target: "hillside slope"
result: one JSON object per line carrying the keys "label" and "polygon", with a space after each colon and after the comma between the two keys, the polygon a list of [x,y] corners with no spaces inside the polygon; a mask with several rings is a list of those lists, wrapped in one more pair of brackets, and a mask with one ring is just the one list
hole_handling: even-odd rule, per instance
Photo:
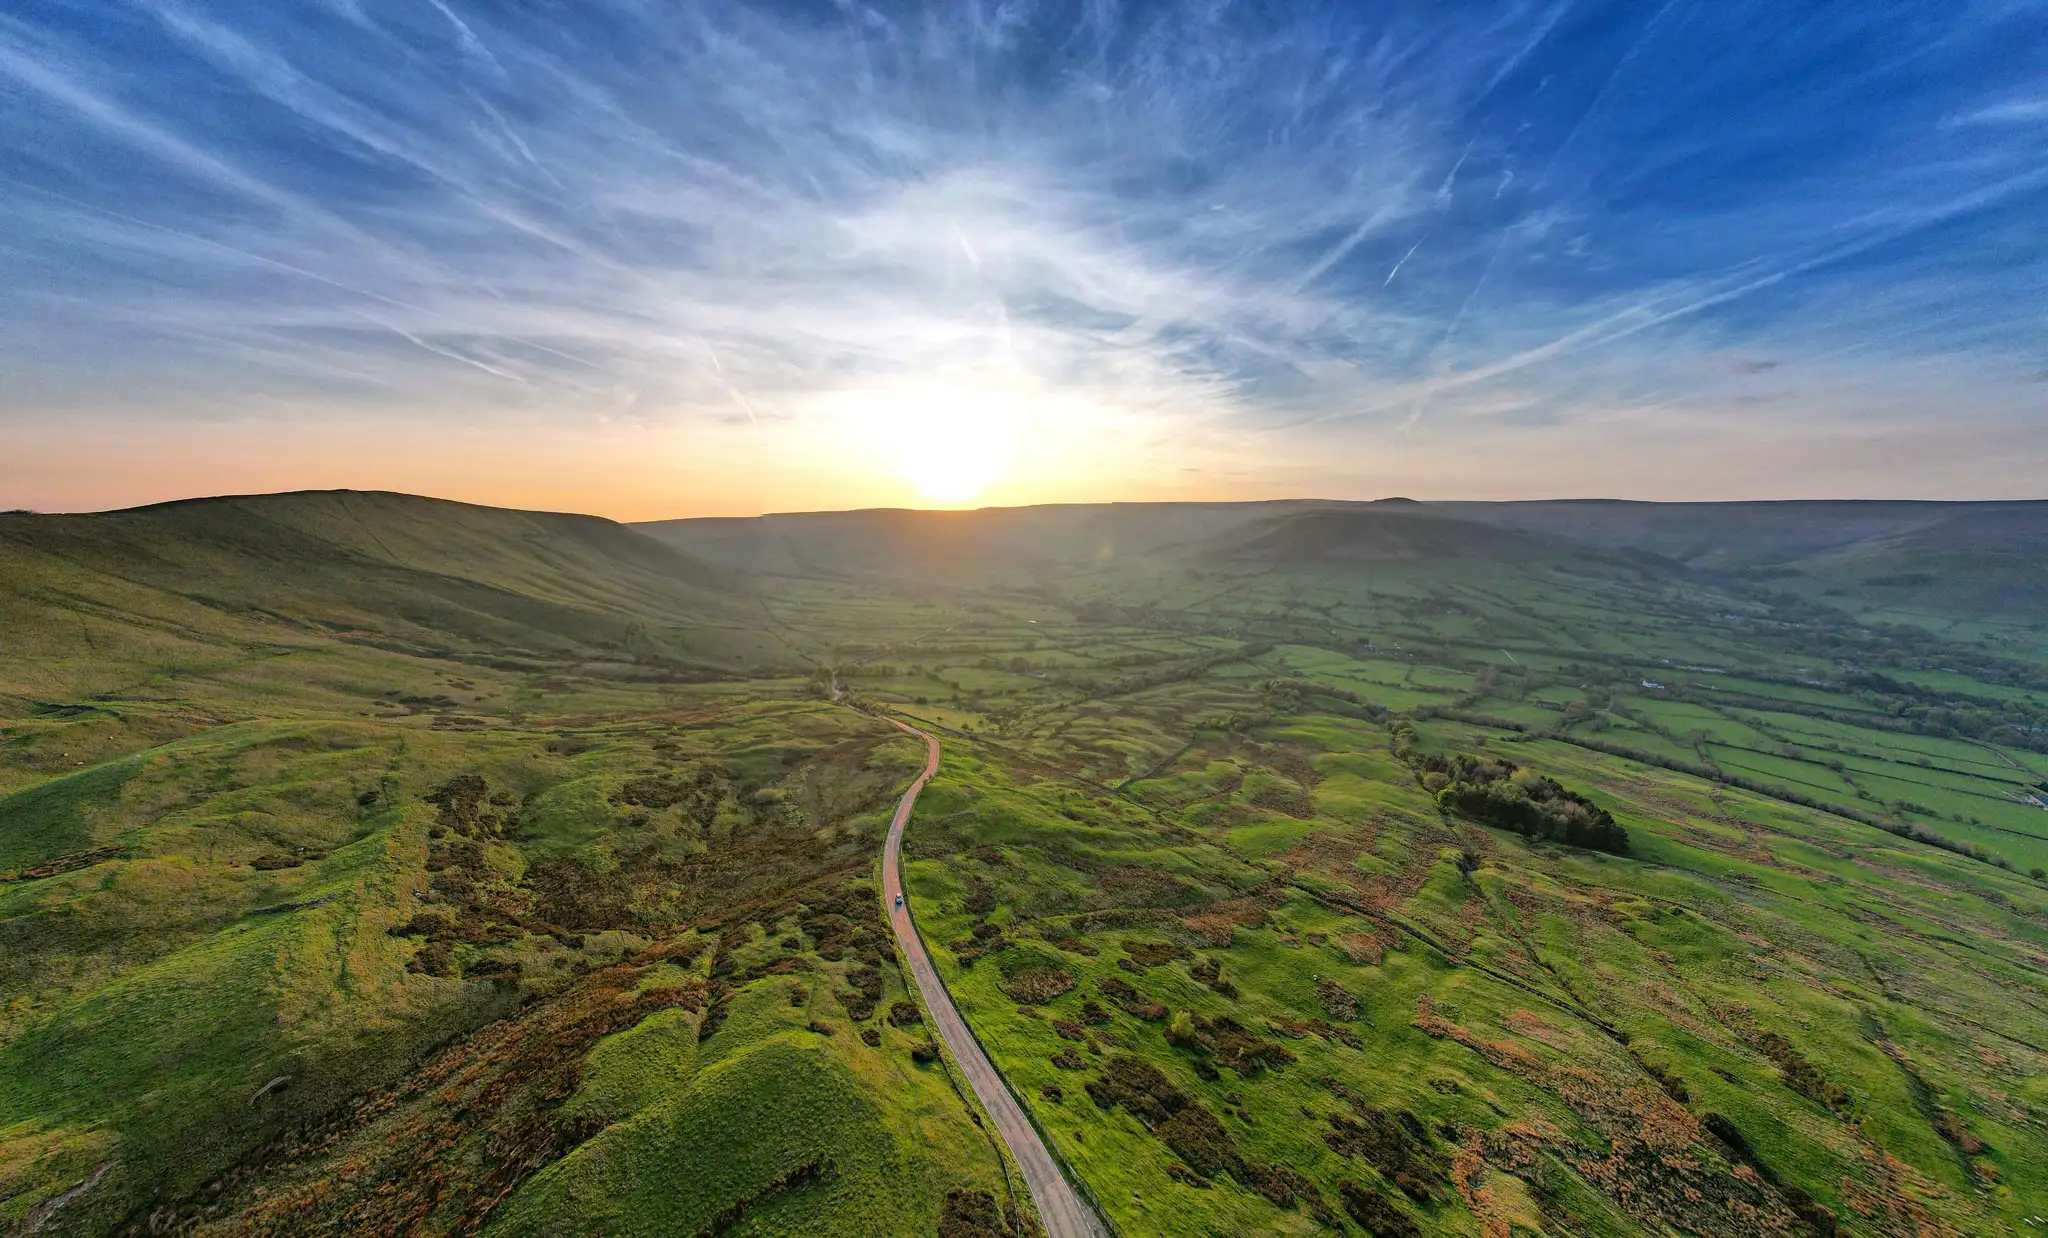
{"label": "hillside slope", "polygon": [[1571,556],[1585,552],[1570,543],[1440,515],[1432,506],[1397,504],[1337,507],[1287,513],[1257,521],[1205,543],[1197,551],[1204,556],[1245,564],[1419,563],[1449,558],[1511,563]]}
{"label": "hillside slope", "polygon": [[2030,530],[2035,538],[2048,529],[2048,502],[1958,502],[1867,500],[1816,500],[1695,503],[1665,503],[1591,499],[1491,503],[1453,502],[1430,505],[1448,515],[1520,531],[1560,537],[1603,549],[1647,552],[1695,567],[1729,571],[1784,564],[1814,556],[1845,552],[1856,546],[1908,538],[1953,539],[1996,530],[2001,537]]}
{"label": "hillside slope", "polygon": [[[589,516],[509,511],[395,494],[337,491],[199,500],[93,515],[0,517],[0,616],[19,641],[6,653],[55,667],[63,649],[78,643],[93,655],[75,679],[78,691],[104,690],[124,672],[253,643],[286,646],[332,638],[417,652],[520,654],[548,660],[634,659],[710,671],[780,654],[773,641],[749,632],[751,607],[736,576],[612,522]],[[43,691],[63,695],[67,677],[49,673]]]}
{"label": "hillside slope", "polygon": [[2048,605],[2048,504],[1961,511],[1937,522],[1866,539],[1835,549],[1795,560],[1767,572],[1773,586],[1853,613],[1866,622],[1902,622],[1994,636],[2012,648],[2033,647],[2042,629],[2043,608]]}
{"label": "hillside slope", "polygon": [[656,539],[727,568],[772,576],[913,581],[925,584],[1057,585],[1077,571],[1155,569],[1207,559],[1239,571],[1253,564],[1558,561],[1576,555],[1653,571],[1674,569],[1768,585],[1871,620],[1941,625],[1960,621],[2025,626],[2048,590],[2048,502],[1814,501],[1667,503],[1597,499],[1494,502],[1384,500],[1373,502],[1121,503],[984,509],[966,512],[881,510],[662,521],[635,526]]}
{"label": "hillside slope", "polygon": [[923,580],[1026,580],[1075,565],[1110,566],[1218,535],[1276,514],[1317,505],[1304,500],[1267,503],[1128,503],[997,508],[955,512],[888,509],[652,522],[633,526],[655,538],[725,567],[780,575],[841,577],[876,575]]}
{"label": "hillside slope", "polygon": [[[2026,513],[1930,522],[1745,571],[1710,570],[1404,501],[841,514],[725,524],[726,550],[691,556],[604,521],[354,493],[205,501],[103,516],[0,518],[0,1230],[40,1234],[1010,1234],[1016,1179],[941,1056],[890,947],[873,870],[891,805],[922,755],[870,709],[940,734],[946,762],[909,823],[902,872],[925,944],[977,1039],[1097,1205],[1124,1234],[1515,1233],[1911,1236],[2016,1232],[2048,1202],[2048,1037],[2040,1004],[2048,945],[2048,643],[2024,623],[1903,627],[1844,613],[1864,595],[2002,553],[2027,571]],[[733,577],[766,528],[811,564],[801,575]]]}
{"label": "hillside slope", "polygon": [[[0,517],[0,1233],[474,1233],[499,1215],[559,1232],[566,1198],[609,1233],[693,1233],[743,1217],[750,1233],[813,1234],[820,1214],[866,1232],[930,1232],[952,1191],[994,1202],[1005,1168],[937,1062],[912,1058],[926,1035],[880,1015],[905,998],[867,872],[910,756],[891,728],[810,695],[740,579],[607,520],[351,492],[205,500],[102,515]],[[590,1186],[620,1171],[645,1189],[594,1200]],[[638,1177],[656,1152],[673,1175]]]}

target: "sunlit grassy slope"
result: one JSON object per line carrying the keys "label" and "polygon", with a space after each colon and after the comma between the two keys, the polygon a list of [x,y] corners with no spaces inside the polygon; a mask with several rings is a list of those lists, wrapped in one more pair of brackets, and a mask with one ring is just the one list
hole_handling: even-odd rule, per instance
{"label": "sunlit grassy slope", "polygon": [[188,502],[107,514],[56,517],[0,515],[0,572],[8,582],[1,614],[15,654],[47,661],[29,686],[52,692],[121,687],[123,674],[178,670],[251,643],[283,652],[326,637],[413,652],[489,653],[493,656],[730,665],[775,657],[778,646],[753,632],[755,615],[736,577],[614,523],[586,516],[505,511],[392,494],[327,492]]}
{"label": "sunlit grassy slope", "polygon": [[[1016,593],[943,595],[912,583],[895,615],[828,581],[784,588],[775,604],[791,616],[863,608],[868,628],[839,651],[844,680],[873,701],[948,730],[947,763],[912,823],[910,879],[927,938],[978,1033],[1120,1233],[1983,1233],[2015,1228],[2043,1208],[2048,893],[2048,705],[2035,648],[2005,628],[1985,642],[1875,624],[1764,584],[1538,534],[1528,540],[1394,505],[1395,510],[1259,515],[1236,530],[1099,571],[1082,564]],[[1441,810],[1420,775],[1431,752],[1514,761],[1588,794],[1629,831],[1625,856],[1536,842]]]}
{"label": "sunlit grassy slope", "polygon": [[492,1221],[559,1232],[688,1233],[743,1214],[758,1232],[815,1232],[803,1217],[840,1213],[898,1230],[930,1228],[951,1189],[1008,1198],[1004,1166],[940,1064],[910,1059],[924,1033],[884,1019],[904,993],[868,877],[886,807],[917,755],[893,730],[812,698],[782,669],[806,663],[763,624],[759,603],[737,579],[608,522],[352,493],[223,501],[96,516],[0,520],[0,1225],[71,1234],[165,1225],[211,1232],[467,1232]]}
{"label": "sunlit grassy slope", "polygon": [[[887,806],[917,766],[917,747],[860,710],[917,720],[943,738],[946,762],[909,828],[907,877],[922,931],[975,1031],[1117,1234],[1966,1234],[2019,1232],[2048,1205],[2048,739],[2048,644],[2025,612],[1979,608],[1954,550],[1841,511],[1825,545],[1753,511],[1595,536],[1483,510],[1294,504],[796,517],[669,530],[666,545],[605,522],[349,493],[215,501],[94,517],[0,517],[0,1223],[65,1234],[172,1228],[218,1233],[982,1234],[1016,1187],[905,1001],[871,881]],[[1443,769],[1511,764],[1583,796],[1627,831],[1625,851],[1591,851],[1493,826],[1438,801]],[[1869,586],[1858,554],[1924,582]],[[1917,611],[1867,601],[1882,589],[1915,591]],[[2018,549],[2000,570],[2040,586]]]}

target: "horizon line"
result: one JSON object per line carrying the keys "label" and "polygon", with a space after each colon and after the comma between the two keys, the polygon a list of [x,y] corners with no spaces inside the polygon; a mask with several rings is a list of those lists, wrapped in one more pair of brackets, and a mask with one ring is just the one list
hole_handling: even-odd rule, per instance
{"label": "horizon line", "polygon": [[113,508],[49,510],[22,507],[0,508],[0,517],[118,515],[193,504],[325,495],[377,495],[512,512],[586,517],[631,526],[719,520],[738,521],[796,517],[877,514],[971,515],[994,512],[1125,507],[1247,507],[1273,505],[1360,507],[1383,505],[1448,506],[1623,505],[1643,507],[1747,507],[1809,505],[1868,505],[1989,508],[2048,505],[2048,497],[1985,499],[1876,497],[1799,497],[1661,500],[1595,496],[1559,496],[1512,499],[1447,498],[1418,499],[1397,494],[1364,500],[1305,496],[1257,499],[1213,499],[1115,500],[983,505],[978,507],[932,506],[887,506],[768,511],[747,515],[670,516],[630,521],[587,511],[510,506],[415,492],[373,488],[325,487],[190,496]]}

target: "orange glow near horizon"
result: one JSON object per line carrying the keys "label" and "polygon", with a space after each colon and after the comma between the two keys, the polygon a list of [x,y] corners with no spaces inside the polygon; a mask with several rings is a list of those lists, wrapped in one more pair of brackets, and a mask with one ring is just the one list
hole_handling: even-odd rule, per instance
{"label": "orange glow near horizon", "polygon": [[[1199,431],[1165,416],[1132,414],[1084,399],[1029,393],[957,377],[834,397],[799,417],[751,422],[738,418],[570,424],[542,419],[513,423],[489,418],[316,415],[153,423],[98,416],[0,418],[0,507],[57,512],[107,510],[185,498],[312,489],[391,490],[494,506],[583,512],[625,521],[882,507],[942,508],[1126,501],[1230,501],[1290,498],[1522,499],[1585,496],[1679,500],[1807,497],[2020,498],[2038,492],[2025,432],[1968,441],[1927,436],[1913,450],[1925,477],[1912,488],[1888,483],[1887,465],[1911,427],[1861,443],[1781,429],[1764,444],[1672,435],[1667,426],[1616,420],[1545,432],[1499,427],[1483,460],[1442,442],[1367,434],[1299,441],[1279,432]],[[1980,453],[1993,448],[2010,468],[1985,469]],[[1612,461],[1636,461],[1618,486]],[[1837,481],[1824,488],[1811,481],[1824,466]]]}
{"label": "orange glow near horizon", "polygon": [[1241,497],[1200,483],[1214,480],[1163,468],[1152,478],[1139,460],[1115,471],[1059,427],[1030,421],[1022,403],[980,395],[975,419],[952,415],[974,391],[942,385],[916,393],[847,397],[810,424],[702,422],[686,425],[522,426],[381,418],[369,423],[251,421],[105,426],[84,434],[75,420],[61,436],[0,423],[0,508],[94,512],[204,496],[324,489],[391,490],[494,506],[586,512],[624,521],[873,507],[949,508],[1058,502]]}

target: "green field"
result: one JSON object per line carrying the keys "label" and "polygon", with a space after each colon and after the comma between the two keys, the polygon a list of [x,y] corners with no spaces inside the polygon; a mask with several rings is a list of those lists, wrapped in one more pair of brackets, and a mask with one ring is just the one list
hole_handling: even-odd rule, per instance
{"label": "green field", "polygon": [[[874,879],[886,814],[922,755],[885,717],[925,726],[945,750],[905,841],[906,880],[928,948],[981,1043],[1115,1234],[2018,1234],[2048,1208],[2048,656],[2025,622],[1922,589],[1913,604],[1953,623],[1890,623],[1821,596],[1415,513],[1202,515],[1184,531],[1135,509],[1092,516],[1139,550],[1105,564],[1082,515],[1040,514],[977,551],[867,538],[861,512],[775,547],[654,539],[609,523],[370,494],[196,502],[99,517],[0,516],[0,1222],[44,1233],[973,1234],[1032,1231],[1029,1197],[930,1038],[889,943]],[[1564,832],[1604,818],[1626,841]]]}

